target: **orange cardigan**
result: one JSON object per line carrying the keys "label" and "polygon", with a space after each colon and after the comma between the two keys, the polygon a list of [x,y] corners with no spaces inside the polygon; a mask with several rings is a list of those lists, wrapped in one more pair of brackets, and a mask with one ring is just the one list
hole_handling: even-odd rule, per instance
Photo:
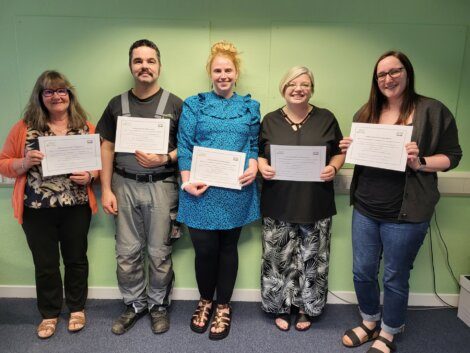
{"label": "orange cardigan", "polygon": [[[0,155],[0,174],[12,178],[16,178],[13,190],[12,198],[12,202],[14,213],[14,217],[17,218],[19,223],[22,224],[23,220],[24,198],[24,194],[26,182],[26,172],[20,175],[15,172],[13,168],[13,163],[16,159],[20,159],[24,157],[26,139],[27,127],[23,120],[19,120],[12,128],[7,137]],[[96,213],[98,208],[97,205],[96,198],[90,184],[87,188],[89,203],[92,213]],[[91,123],[87,122],[90,133],[94,133],[95,128]]]}

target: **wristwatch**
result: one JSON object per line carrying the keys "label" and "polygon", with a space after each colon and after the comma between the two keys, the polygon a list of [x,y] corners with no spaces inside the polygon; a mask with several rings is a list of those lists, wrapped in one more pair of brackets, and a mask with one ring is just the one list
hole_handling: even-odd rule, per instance
{"label": "wristwatch", "polygon": [[88,173],[89,177],[89,181],[88,184],[93,184],[93,183],[95,179],[95,178],[91,172],[87,171],[85,172]]}
{"label": "wristwatch", "polygon": [[425,157],[418,157],[418,163],[419,165],[417,169],[418,170],[424,169],[422,168],[426,166],[426,161]]}

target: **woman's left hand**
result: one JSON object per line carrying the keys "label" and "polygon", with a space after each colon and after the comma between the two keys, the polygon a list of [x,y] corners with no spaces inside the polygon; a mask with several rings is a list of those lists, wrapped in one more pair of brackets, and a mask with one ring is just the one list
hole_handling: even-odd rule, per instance
{"label": "woman's left hand", "polygon": [[329,181],[333,180],[336,174],[336,171],[334,167],[330,165],[326,165],[321,174],[320,175],[320,179],[325,181]]}
{"label": "woman's left hand", "polygon": [[248,167],[245,171],[243,175],[239,177],[239,181],[240,181],[242,187],[248,186],[249,185],[255,180],[258,170],[258,165],[256,160],[250,158]]}
{"label": "woman's left hand", "polygon": [[91,175],[90,173],[85,171],[86,172],[75,172],[68,178],[77,184],[82,185],[87,185],[91,180]]}
{"label": "woman's left hand", "polygon": [[419,160],[418,161],[419,149],[417,143],[412,141],[404,145],[407,153],[407,164],[411,169],[416,170],[420,167]]}

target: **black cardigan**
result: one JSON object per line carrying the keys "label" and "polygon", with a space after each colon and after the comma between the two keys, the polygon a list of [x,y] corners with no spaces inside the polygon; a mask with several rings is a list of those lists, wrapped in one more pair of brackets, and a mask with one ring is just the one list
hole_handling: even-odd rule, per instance
{"label": "black cardigan", "polygon": [[[455,120],[452,114],[446,106],[437,100],[421,96],[418,100],[413,119],[413,130],[411,140],[417,143],[419,150],[419,156],[425,157],[437,154],[444,154],[449,158],[450,162],[449,170],[457,167],[462,156],[462,151],[458,139],[458,132]],[[435,206],[440,198],[440,194],[438,190],[437,173],[415,171],[407,166],[406,173],[406,181],[401,208],[398,220],[413,223],[429,221],[434,211]],[[354,204],[354,196],[363,166],[355,166],[350,189],[350,204]],[[353,118],[355,122],[359,116],[358,111]]]}

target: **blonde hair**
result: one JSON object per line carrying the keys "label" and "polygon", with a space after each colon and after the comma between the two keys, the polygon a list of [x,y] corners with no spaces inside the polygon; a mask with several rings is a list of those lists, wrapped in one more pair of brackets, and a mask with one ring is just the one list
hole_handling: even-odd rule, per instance
{"label": "blonde hair", "polygon": [[206,68],[208,74],[210,75],[211,71],[211,66],[214,59],[218,56],[224,56],[231,60],[236,69],[237,73],[240,73],[240,64],[241,62],[237,48],[235,47],[233,43],[226,41],[219,41],[212,45],[210,54],[207,61]]}
{"label": "blonde hair", "polygon": [[312,94],[313,94],[314,86],[314,78],[313,74],[307,67],[301,66],[293,66],[295,67],[291,67],[283,77],[280,82],[279,86],[279,90],[280,94],[284,97],[284,92],[285,94],[286,87],[291,81],[300,76],[304,74],[308,75],[310,79],[311,83]]}
{"label": "blonde hair", "polygon": [[53,70],[46,70],[38,78],[33,89],[27,105],[24,111],[24,117],[23,119],[27,126],[40,131],[45,131],[49,128],[47,124],[50,118],[49,113],[43,102],[42,93],[44,89],[48,89],[67,88],[69,95],[68,120],[68,126],[73,129],[77,129],[84,128],[86,124],[87,116],[85,111],[78,102],[77,96],[74,88],[65,76],[65,75]]}

